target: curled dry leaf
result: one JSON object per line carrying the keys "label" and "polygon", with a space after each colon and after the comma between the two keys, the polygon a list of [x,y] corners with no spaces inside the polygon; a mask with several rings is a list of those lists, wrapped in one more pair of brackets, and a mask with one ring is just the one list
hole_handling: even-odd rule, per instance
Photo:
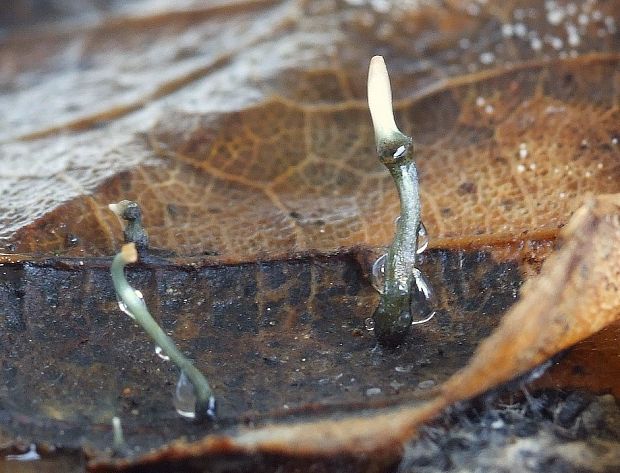
{"label": "curled dry leaf", "polygon": [[547,259],[539,276],[528,280],[522,289],[522,300],[505,315],[495,334],[482,343],[468,366],[445,383],[442,389],[444,397],[454,400],[475,395],[531,369],[555,354],[595,333],[620,318],[620,193],[590,199],[577,211],[561,234],[561,249]]}
{"label": "curled dry leaf", "polygon": [[[591,335],[620,318],[620,194],[600,196],[589,200],[577,211],[561,234],[561,248],[546,260],[539,276],[528,281],[523,289],[522,299],[506,314],[497,330],[480,345],[469,364],[445,382],[432,400],[410,407],[404,407],[385,413],[377,413],[337,420],[329,420],[293,425],[273,425],[224,438],[208,437],[192,445],[180,442],[143,457],[137,464],[189,462],[197,458],[212,458],[216,463],[219,456],[246,456],[254,459],[275,457],[282,455],[293,458],[301,464],[324,461],[328,463],[336,457],[353,464],[352,471],[368,471],[394,464],[402,453],[402,446],[420,426],[449,405],[494,388],[533,368],[562,350]],[[121,466],[126,462],[120,461],[115,464]],[[106,464],[99,464],[102,470]]]}

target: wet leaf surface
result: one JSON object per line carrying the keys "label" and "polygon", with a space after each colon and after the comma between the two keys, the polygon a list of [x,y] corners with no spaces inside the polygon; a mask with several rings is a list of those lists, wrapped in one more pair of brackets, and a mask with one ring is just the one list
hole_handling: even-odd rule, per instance
{"label": "wet leaf surface", "polygon": [[[118,239],[118,223],[106,210],[106,204],[127,198],[142,203],[153,246],[184,255],[210,255],[215,261],[236,262],[308,252],[332,252],[361,245],[376,247],[388,244],[394,231],[390,223],[398,213],[398,203],[391,180],[374,155],[371,129],[365,104],[309,108],[276,99],[240,112],[218,116],[177,113],[156,125],[144,141],[144,152],[162,159],[157,165],[139,167],[110,179],[91,195],[72,200],[16,234],[13,240],[17,252],[56,252],[81,256],[111,254]],[[423,217],[435,246],[456,245],[474,238],[483,242],[510,240],[526,231],[551,238],[589,193],[618,192],[620,179],[615,78],[619,70],[616,56],[565,61],[550,66],[532,66],[460,81],[399,107],[403,128],[415,130],[422,184]],[[481,99],[495,110],[490,116],[477,104]],[[556,90],[557,76],[562,78],[565,90]],[[78,238],[72,246],[68,236]]]}
{"label": "wet leaf surface", "polygon": [[[418,429],[448,406],[500,387],[499,392],[508,387],[504,384],[519,375],[515,383],[521,387],[541,377],[552,362],[550,358],[608,325],[618,321],[620,316],[620,291],[616,285],[619,273],[618,242],[620,238],[620,195],[593,198],[577,212],[562,233],[562,247],[545,261],[539,276],[529,280],[520,300],[504,316],[498,328],[482,342],[466,366],[447,379],[433,396],[413,402],[401,402],[396,408],[365,410],[343,418],[319,416],[313,420],[297,419],[295,423],[271,423],[256,429],[241,430],[230,438],[207,437],[196,443],[178,442],[144,457],[134,466],[146,468],[159,464],[185,465],[199,459],[219,465],[219,455],[229,458],[239,455],[260,467],[270,464],[269,455],[290,455],[304,465],[308,462],[324,466],[335,458],[373,458],[372,466],[352,466],[352,471],[382,468],[401,459],[403,445]],[[267,463],[255,455],[257,451],[265,454]],[[131,466],[122,460],[117,466]],[[103,470],[111,465],[103,463]],[[202,471],[197,465],[194,471]]]}
{"label": "wet leaf surface", "polygon": [[[6,134],[0,152],[12,171],[4,174],[3,233],[14,252],[86,256],[110,255],[117,247],[120,225],[106,210],[107,203],[129,198],[142,204],[153,244],[181,255],[209,255],[219,262],[243,262],[307,252],[330,252],[360,246],[384,246],[390,241],[398,204],[390,179],[376,160],[364,93],[368,58],[379,50],[387,56],[398,96],[399,122],[416,136],[422,185],[423,217],[436,247],[477,239],[489,241],[512,239],[526,231],[553,237],[586,195],[619,191],[617,86],[618,75],[617,36],[613,34],[611,1],[596,7],[603,18],[579,27],[580,47],[549,49],[550,36],[565,42],[540,1],[502,12],[490,6],[468,14],[457,6],[433,6],[389,13],[327,2],[252,3],[106,20],[90,28],[67,27],[40,33],[46,41],[27,32],[10,34],[3,43],[5,93],[0,97]],[[545,44],[539,52],[522,38],[501,33],[513,20]],[[38,157],[24,165],[25,155]],[[462,39],[471,43],[463,53]],[[591,54],[572,58],[581,50]]]}
{"label": "wet leaf surface", "polygon": [[[537,273],[561,227],[590,196],[620,192],[618,2],[432,2],[401,3],[326,1],[184,2],[173,5],[153,0],[91,3],[77,10],[64,3],[17,2],[0,13],[3,30],[0,39],[0,234],[8,251],[0,275],[1,445],[27,447],[30,440],[79,450],[86,446],[95,459],[110,454],[112,416],[121,415],[132,457],[180,438],[187,440],[141,458],[138,469],[185,465],[199,471],[204,465],[293,469],[316,464],[353,471],[396,468],[407,441],[421,423],[440,413],[449,401],[466,399],[528,370],[618,317],[617,274],[613,273],[614,235],[598,232],[615,210],[585,212],[599,219],[565,244],[574,245],[568,265],[551,265],[571,281],[564,285],[550,272],[540,281],[551,289],[544,305],[531,282],[518,311],[531,303],[549,323],[528,327],[530,317],[501,319],[517,298],[521,284]],[[376,159],[365,97],[367,59],[378,52],[386,57],[396,98],[397,121],[417,142],[424,218],[433,249],[424,253],[420,266],[439,294],[440,308],[434,320],[416,330],[401,351],[380,352],[364,323],[378,300],[367,278],[372,262],[391,238],[399,204],[391,181]],[[184,422],[172,410],[171,397],[178,372],[158,359],[146,337],[117,308],[108,273],[110,259],[122,241],[121,224],[106,206],[125,198],[141,203],[154,251],[129,271],[132,283],[143,292],[156,318],[213,382],[222,409],[219,422],[207,427]],[[575,347],[539,381],[538,387],[578,387],[617,394],[617,323]],[[504,327],[483,344],[471,365],[459,374],[480,343],[499,326]],[[101,469],[121,467],[123,463],[102,462]]]}
{"label": "wet leaf surface", "polygon": [[[479,340],[485,338],[497,324],[501,314],[515,300],[521,280],[516,262],[495,262],[490,254],[433,250],[422,265],[438,288],[441,307],[434,320],[416,333],[399,352],[381,352],[363,320],[371,315],[378,295],[360,273],[360,267],[354,257],[318,258],[227,267],[181,268],[160,263],[131,269],[131,283],[142,290],[155,317],[183,350],[195,359],[198,367],[209,376],[219,400],[219,423],[213,427],[194,426],[178,417],[170,401],[179,371],[171,364],[161,361],[154,352],[154,346],[118,308],[109,277],[108,259],[80,265],[73,262],[63,269],[42,263],[5,267],[2,273],[2,307],[10,307],[3,320],[4,395],[3,406],[15,434],[32,433],[38,440],[78,447],[84,434],[97,449],[104,450],[110,443],[109,420],[116,414],[123,419],[126,439],[133,448],[148,449],[193,432],[194,438],[246,422],[256,423],[291,415],[324,414],[357,406],[391,405],[424,395],[465,364]],[[496,286],[493,300],[483,296],[490,285]],[[469,269],[457,273],[460,265]]]}

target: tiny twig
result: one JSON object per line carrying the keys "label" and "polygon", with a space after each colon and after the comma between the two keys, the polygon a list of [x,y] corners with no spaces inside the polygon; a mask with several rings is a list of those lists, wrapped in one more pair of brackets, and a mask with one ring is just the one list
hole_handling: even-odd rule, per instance
{"label": "tiny twig", "polygon": [[196,420],[215,417],[215,398],[207,380],[201,372],[178,349],[172,340],[161,328],[150,314],[143,300],[129,284],[124,276],[124,268],[126,264],[137,262],[138,255],[134,243],[124,244],[120,252],[114,257],[111,269],[112,280],[116,293],[125,305],[128,311],[162,350],[177,366],[184,373],[193,385],[196,398]]}
{"label": "tiny twig", "polygon": [[374,56],[370,64],[368,82],[368,101],[374,128],[378,155],[381,162],[387,167],[395,182],[400,198],[401,212],[393,242],[389,247],[385,264],[385,275],[384,288],[378,307],[373,316],[377,336],[380,342],[386,345],[398,345],[406,335],[412,323],[411,304],[411,289],[414,282],[414,270],[416,259],[418,233],[421,225],[418,175],[413,157],[414,147],[412,138],[402,133],[396,125],[393,112],[391,88],[385,62],[381,56]]}

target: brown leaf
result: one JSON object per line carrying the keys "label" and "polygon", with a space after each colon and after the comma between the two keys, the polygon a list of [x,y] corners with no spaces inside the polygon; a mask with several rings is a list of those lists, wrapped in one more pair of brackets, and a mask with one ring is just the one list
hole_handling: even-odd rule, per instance
{"label": "brown leaf", "polygon": [[522,300],[504,316],[495,334],[484,341],[467,367],[443,385],[443,393],[449,400],[473,396],[533,368],[553,355],[597,332],[620,317],[620,203],[620,194],[602,196],[589,200],[578,210],[562,233],[561,249],[547,259],[539,277],[528,280],[522,290]]}
{"label": "brown leaf", "polygon": [[[4,145],[0,146],[5,162],[15,163],[5,179],[3,234],[17,252],[83,256],[112,254],[119,245],[119,224],[106,210],[107,203],[127,198],[141,202],[153,245],[187,256],[212,255],[217,262],[241,262],[309,252],[330,253],[344,248],[384,246],[389,242],[398,205],[391,181],[376,160],[364,94],[367,60],[377,48],[385,48],[398,97],[399,122],[418,142],[424,217],[435,247],[513,240],[528,231],[528,238],[552,238],[588,194],[619,192],[617,87],[618,59],[615,36],[598,32],[596,20],[581,29],[577,51],[595,54],[542,61],[545,54],[559,55],[547,39],[539,52],[517,34],[501,35],[510,17],[521,17],[520,8],[485,6],[466,14],[466,5],[432,5],[417,9],[394,9],[387,16],[351,6],[315,4],[296,9],[293,2],[248,2],[235,5],[106,20],[94,27],[44,31],[37,37],[16,33],[4,40],[0,55],[8,66],[0,81],[8,92],[1,97],[7,125]],[[532,12],[520,25],[536,37],[568,41],[566,30],[548,20],[543,2],[531,2]],[[602,15],[614,14],[609,5],[600,5]],[[33,163],[19,164],[24,156],[37,156]],[[301,56],[294,45],[310,43]],[[29,73],[46,79],[28,83]],[[341,49],[338,62],[332,58],[335,46]],[[463,52],[463,37],[472,45]]]}
{"label": "brown leaf", "polygon": [[[562,233],[562,248],[546,260],[539,277],[529,280],[520,300],[504,317],[498,329],[482,343],[467,366],[445,382],[436,397],[422,404],[405,406],[390,412],[369,413],[336,420],[322,420],[292,425],[277,424],[237,434],[227,438],[206,437],[199,442],[191,444],[179,442],[144,457],[137,463],[141,465],[162,464],[183,465],[191,459],[211,460],[215,466],[219,457],[236,456],[254,458],[258,465],[268,464],[272,455],[293,458],[297,465],[339,458],[348,460],[364,458],[369,464],[354,466],[355,471],[367,471],[394,463],[402,453],[402,446],[421,424],[433,417],[449,404],[470,398],[495,387],[534,367],[565,348],[591,335],[612,322],[620,319],[620,194],[592,198],[576,213]],[[126,465],[126,461],[106,464]],[[106,463],[98,463],[98,468],[105,468]]]}
{"label": "brown leaf", "polygon": [[[75,199],[40,221],[18,232],[13,240],[19,252],[60,251],[83,255],[112,253],[119,238],[117,226],[105,208],[106,204],[126,198],[142,203],[152,245],[184,255],[216,254],[216,261],[235,262],[309,252],[328,253],[361,245],[384,246],[391,240],[398,202],[389,177],[380,167],[374,155],[370,126],[365,105],[310,108],[278,100],[241,112],[215,117],[181,113],[155,126],[148,141],[154,153],[163,159],[155,166],[140,166],[109,181],[91,196]],[[527,231],[529,238],[550,238],[588,194],[620,191],[619,148],[612,143],[618,118],[615,90],[609,78],[618,72],[618,58],[611,56],[578,59],[546,66],[536,65],[454,81],[435,91],[398,107],[404,128],[417,130],[424,220],[436,247],[511,240]],[[67,235],[76,235],[81,243],[71,249],[65,242]],[[490,116],[477,104],[481,99],[495,110]],[[557,76],[568,82],[558,85]]]}
{"label": "brown leaf", "polygon": [[[619,192],[618,70],[620,38],[614,31],[618,10],[614,2],[584,2],[573,15],[550,11],[549,2],[422,2],[414,7],[396,1],[386,13],[373,3],[318,1],[187,2],[170,8],[155,0],[110,3],[106,15],[96,9],[67,12],[68,22],[9,32],[0,39],[0,143],[1,235],[12,253],[0,277],[0,356],[4,372],[1,396],[2,439],[32,439],[60,447],[82,448],[86,439],[96,458],[110,446],[110,417],[121,415],[128,442],[146,452],[183,436],[186,440],[139,460],[185,467],[195,461],[242,461],[254,466],[303,468],[317,461],[336,468],[385,470],[399,460],[403,441],[451,402],[494,387],[604,325],[617,314],[617,295],[607,285],[617,249],[600,242],[617,230],[617,205],[596,195]],[[399,353],[378,353],[363,320],[372,313],[377,297],[357,263],[389,241],[398,207],[393,184],[376,160],[365,99],[367,59],[378,52],[385,55],[392,75],[399,123],[418,143],[425,220],[434,250],[422,255],[420,265],[440,293],[437,317],[414,334]],[[118,312],[108,277],[109,258],[121,244],[120,224],[105,206],[126,197],[141,202],[152,244],[181,257],[147,258],[129,273],[163,327],[212,379],[220,401],[221,423],[206,428],[182,422],[170,408],[170,392],[177,374],[171,366],[152,362],[153,346]],[[573,227],[563,250],[545,266],[544,276],[463,371],[453,377],[515,299],[524,275],[536,272],[560,229],[584,200],[592,207],[581,216],[585,241]],[[529,303],[549,322],[543,328],[524,313]],[[572,300],[583,282],[586,302]],[[588,388],[609,388],[609,384],[588,380]],[[546,284],[552,296],[539,301]],[[425,387],[446,382],[431,394]]]}

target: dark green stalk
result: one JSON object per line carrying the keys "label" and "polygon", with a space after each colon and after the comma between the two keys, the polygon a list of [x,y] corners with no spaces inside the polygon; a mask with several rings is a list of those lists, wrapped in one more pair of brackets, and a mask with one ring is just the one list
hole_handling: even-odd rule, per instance
{"label": "dark green stalk", "polygon": [[[420,223],[420,204],[417,172],[413,158],[413,143],[410,137],[404,135],[399,139],[386,144],[381,143],[378,148],[380,159],[389,170],[395,182],[399,194],[401,210],[394,238],[388,250],[385,265],[385,278],[383,291],[379,304],[373,316],[377,337],[382,344],[390,346],[398,345],[406,336],[412,323],[411,304],[411,296],[417,252],[417,240]],[[402,151],[394,153],[394,149]]]}
{"label": "dark green stalk", "polygon": [[193,385],[196,398],[196,420],[202,420],[214,417],[215,413],[215,402],[213,393],[206,378],[178,349],[172,340],[160,327],[150,314],[144,302],[126,280],[124,273],[125,264],[136,262],[137,258],[137,253],[134,242],[123,246],[120,253],[115,256],[111,268],[112,281],[117,294],[134,318],[162,350],[177,366],[184,373]]}

